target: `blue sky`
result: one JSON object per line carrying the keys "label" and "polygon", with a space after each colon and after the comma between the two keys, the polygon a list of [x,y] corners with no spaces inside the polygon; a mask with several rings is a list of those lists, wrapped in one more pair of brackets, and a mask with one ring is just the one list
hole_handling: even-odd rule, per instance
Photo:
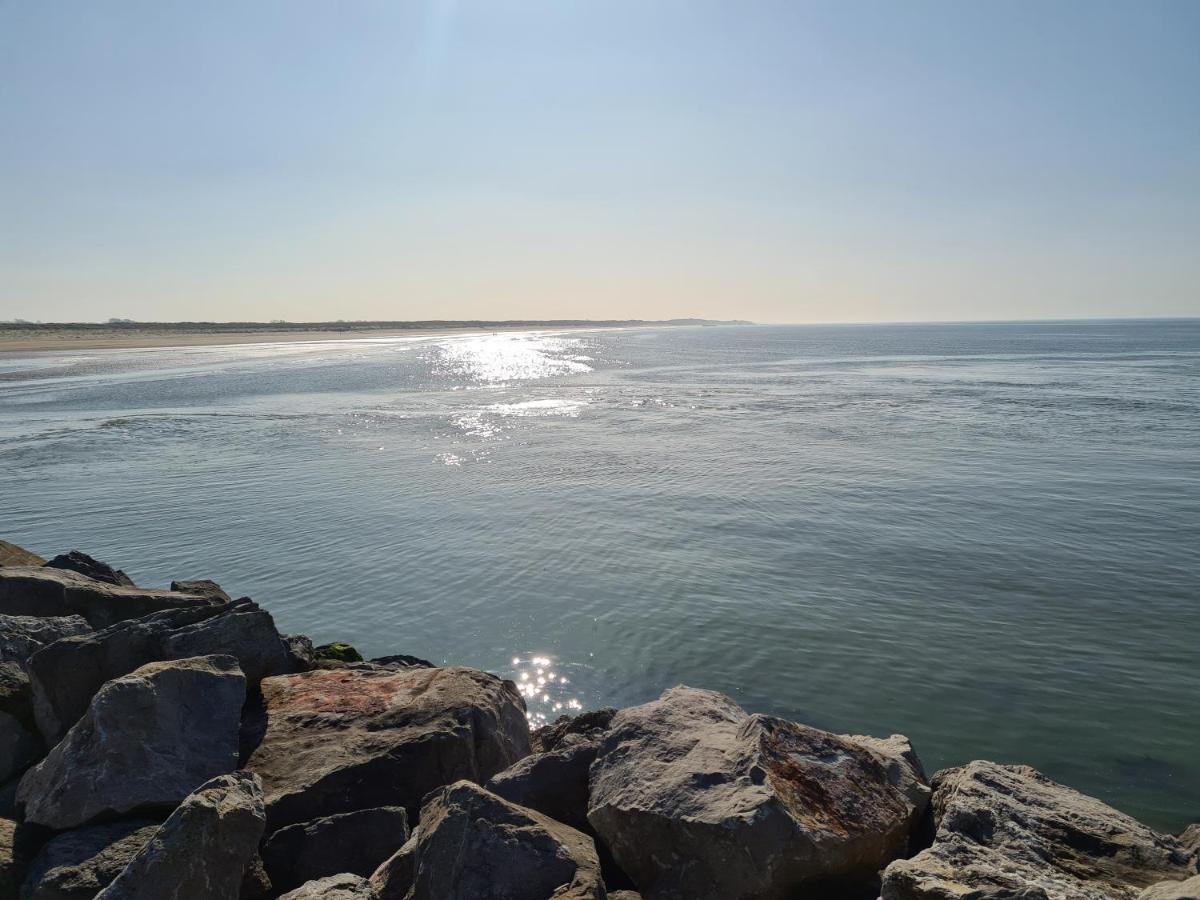
{"label": "blue sky", "polygon": [[67,2],[0,0],[0,319],[347,319],[713,316],[796,322],[1200,314],[1200,2],[1019,2],[499,2]]}

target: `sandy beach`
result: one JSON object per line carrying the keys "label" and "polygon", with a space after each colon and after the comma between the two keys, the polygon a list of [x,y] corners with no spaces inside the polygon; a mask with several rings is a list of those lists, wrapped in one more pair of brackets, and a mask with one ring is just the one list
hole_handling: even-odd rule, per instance
{"label": "sandy beach", "polygon": [[0,354],[62,351],[233,345],[238,344],[281,343],[441,336],[498,332],[549,330],[593,330],[644,326],[701,324],[701,320],[656,322],[646,321],[572,321],[468,322],[458,323],[370,324],[314,323],[282,328],[254,323],[148,323],[126,326],[80,324],[0,325]]}

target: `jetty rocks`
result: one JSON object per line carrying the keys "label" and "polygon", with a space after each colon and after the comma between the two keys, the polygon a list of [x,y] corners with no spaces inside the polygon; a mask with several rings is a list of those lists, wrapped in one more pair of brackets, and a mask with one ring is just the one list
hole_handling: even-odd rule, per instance
{"label": "jetty rocks", "polygon": [[1200,825],[1166,836],[1025,766],[979,761],[928,776],[908,738],[835,734],[776,717],[747,712],[721,693],[680,685],[637,707],[589,711],[530,732],[523,695],[511,681],[464,666],[438,666],[402,651],[368,661],[350,644],[279,633],[270,612],[204,578],[180,579],[169,590],[141,588],[124,572],[74,549],[49,559],[0,540],[0,900],[476,900],[1200,900]]}

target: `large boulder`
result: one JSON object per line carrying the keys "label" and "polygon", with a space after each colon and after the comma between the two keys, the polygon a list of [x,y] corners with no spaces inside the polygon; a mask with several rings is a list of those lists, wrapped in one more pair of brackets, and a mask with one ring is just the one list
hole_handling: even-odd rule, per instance
{"label": "large boulder", "polygon": [[510,802],[532,809],[587,833],[592,831],[587,819],[589,788],[589,770],[597,755],[600,745],[599,739],[573,734],[556,744],[555,750],[532,754],[518,761],[488,781],[485,788]]}
{"label": "large boulder", "polygon": [[42,754],[43,748],[41,740],[27,729],[21,721],[9,713],[0,711],[0,782],[5,781],[23,771],[39,759]]}
{"label": "large boulder", "polygon": [[236,772],[215,778],[202,785],[182,802],[150,840],[109,886],[97,895],[97,900],[237,900],[243,881],[243,875],[255,855],[265,822],[261,784],[256,776],[246,772]]}
{"label": "large boulder", "polygon": [[824,896],[872,882],[878,870],[903,852],[928,803],[928,789],[906,760],[853,740],[772,717],[747,714],[722,694],[679,686],[664,693],[657,701],[617,712],[591,769],[588,819],[621,866],[647,898],[725,899]]}
{"label": "large boulder", "polygon": [[119,622],[105,629],[59,641],[39,651],[28,662],[36,724],[49,745],[54,744],[83,715],[97,690],[105,683],[151,662],[214,654],[234,655],[250,684],[255,684],[266,676],[291,671],[291,662],[270,614],[246,598],[229,604],[165,611],[142,618]]}
{"label": "large boulder", "polygon": [[978,761],[939,773],[934,779],[933,806],[937,829],[933,845],[913,858],[893,862],[883,873],[882,896],[885,900],[946,900],[970,897],[1016,897],[1032,900],[1132,900],[1144,888],[1161,880],[1184,879],[1197,873],[1197,859],[1175,838],[1161,835],[1101,802],[1052,781],[1031,768]]}
{"label": "large boulder", "polygon": [[130,577],[123,572],[78,550],[73,550],[67,553],[56,556],[44,564],[47,568],[54,568],[77,572],[93,580],[124,587],[135,587],[134,583]]}
{"label": "large boulder", "polygon": [[262,775],[266,796],[269,831],[326,815],[386,805],[404,806],[413,820],[426,793],[460,777],[481,782],[530,752],[525,706],[514,684],[466,667],[387,670],[317,670],[295,675],[266,678],[262,683],[262,711],[247,742],[255,746],[245,766]]}
{"label": "large boulder", "polygon": [[97,819],[126,814],[140,809],[172,807],[209,778],[231,771],[237,764],[239,718],[246,694],[245,679],[234,657],[218,655],[147,664],[130,674],[106,683],[95,696],[87,712],[39,764],[27,772],[20,782],[17,797],[27,821],[58,830],[74,828]]}
{"label": "large boulder", "polygon": [[0,614],[27,616],[82,616],[92,628],[104,628],[118,621],[144,616],[167,609],[220,605],[220,600],[169,591],[117,586],[96,581],[71,570],[42,567],[2,567],[0,571]]}
{"label": "large boulder", "polygon": [[45,617],[0,615],[0,661],[22,663],[44,646],[65,637],[87,633],[93,630],[81,616]]}
{"label": "large boulder", "polygon": [[[461,781],[435,792],[424,805],[414,844],[401,851],[408,854],[412,865],[400,866],[386,864],[371,882],[382,899],[404,896],[409,900],[474,900],[481,897],[501,897],[511,900],[600,900],[606,896],[593,840],[575,829],[535,812],[508,802],[473,783]],[[411,877],[411,884],[406,886],[401,879]]]}
{"label": "large boulder", "polygon": [[45,845],[29,865],[21,891],[21,900],[90,900],[101,890],[109,885],[158,830],[162,822],[146,819],[132,819],[91,826],[57,835]]}
{"label": "large boulder", "polygon": [[283,828],[271,834],[262,849],[262,859],[272,885],[278,890],[287,890],[326,876],[346,873],[370,876],[381,863],[398,850],[409,838],[407,814],[402,806],[367,809],[325,817]]}
{"label": "large boulder", "polygon": [[531,734],[531,747],[534,753],[548,752],[557,748],[560,743],[576,736],[598,738],[606,733],[617,710],[611,706],[599,709],[588,711],[575,716],[560,716],[554,722],[534,730]]}
{"label": "large boulder", "polygon": [[44,565],[45,559],[19,546],[0,539],[0,567],[31,567]]}
{"label": "large boulder", "polygon": [[376,900],[377,896],[368,881],[361,876],[350,873],[342,873],[310,882],[279,897],[279,900]]}

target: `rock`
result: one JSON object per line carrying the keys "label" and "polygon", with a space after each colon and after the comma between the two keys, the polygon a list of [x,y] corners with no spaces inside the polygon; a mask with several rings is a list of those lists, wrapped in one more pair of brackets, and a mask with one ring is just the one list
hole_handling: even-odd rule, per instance
{"label": "rock", "polygon": [[0,567],[39,567],[45,564],[45,560],[39,556],[16,545],[6,541],[0,540]]}
{"label": "rock", "polygon": [[434,664],[426,660],[413,656],[402,654],[394,654],[375,658],[369,661],[375,665],[387,668],[436,668]]}
{"label": "rock", "polygon": [[482,782],[530,752],[524,704],[514,684],[475,670],[456,667],[389,671],[322,670],[264,679],[262,683],[263,715],[256,725],[261,735],[245,766],[263,776],[270,831],[322,816],[386,805],[404,806],[413,820],[426,793],[460,777]]}
{"label": "rock", "polygon": [[97,896],[97,900],[237,900],[245,871],[255,853],[263,831],[265,819],[261,784],[256,776],[246,772],[235,772],[209,780],[185,799],[113,882]]}
{"label": "rock", "polygon": [[239,900],[264,900],[275,895],[271,881],[267,874],[260,855],[256,852],[247,864],[239,891]]}
{"label": "rock", "polygon": [[27,726],[33,726],[32,702],[29,679],[21,665],[15,662],[2,662],[0,666],[0,711],[9,714]]}
{"label": "rock", "polygon": [[945,900],[969,897],[1060,898],[1067,900],[1133,900],[1142,888],[1166,879],[1182,879],[1196,873],[1196,859],[1174,838],[1161,835],[1097,800],[1055,783],[1031,768],[978,761],[939,773],[934,779],[933,807],[937,828],[934,844],[911,859],[895,861],[883,872],[882,897],[886,900]]}
{"label": "rock", "polygon": [[262,847],[263,864],[276,890],[287,890],[326,876],[344,873],[368,876],[409,839],[409,831],[406,811],[402,806],[367,809],[321,818],[283,828],[273,833]]}
{"label": "rock", "polygon": [[376,900],[376,894],[367,880],[357,875],[346,873],[332,876],[308,883],[299,888],[281,896],[278,900]]}
{"label": "rock", "polygon": [[17,822],[3,817],[0,821],[0,900],[17,900],[19,889],[23,875],[23,866],[13,850],[16,839]]}
{"label": "rock", "polygon": [[51,617],[81,615],[92,628],[104,628],[118,621],[144,616],[169,609],[220,605],[213,599],[168,591],[116,586],[96,581],[73,571],[46,567],[0,567],[0,614],[10,615]]}
{"label": "rock", "polygon": [[230,604],[161,612],[139,619],[119,622],[103,630],[59,641],[35,654],[28,663],[36,722],[48,745],[54,745],[85,712],[93,696],[105,682],[129,673],[146,663],[213,654],[234,655],[250,684],[256,684],[263,676],[288,672],[291,664],[269,613],[245,598]]}
{"label": "rock", "polygon": [[170,587],[171,591],[184,593],[196,596],[208,597],[224,603],[232,602],[232,598],[215,581],[204,579],[172,581]]}
{"label": "rock", "polygon": [[44,563],[44,567],[74,571],[93,580],[121,587],[135,587],[134,582],[125,573],[78,550],[73,550],[68,553],[59,555]]}
{"label": "rock", "polygon": [[586,833],[592,832],[587,819],[590,766],[597,756],[599,740],[571,734],[552,751],[529,755],[487,781],[486,788],[508,801],[534,810]]}
{"label": "rock", "polygon": [[545,752],[555,749],[567,735],[580,735],[594,737],[599,737],[608,730],[617,711],[613,708],[609,707],[583,713],[573,717],[562,715],[554,722],[535,730],[531,736],[531,746],[534,752]]}
{"label": "rock", "polygon": [[903,852],[924,811],[929,792],[912,799],[889,772],[898,762],[873,747],[774,717],[747,714],[722,694],[678,686],[651,703],[617,712],[591,769],[588,819],[621,866],[647,898],[722,898],[780,898],[798,895],[827,896],[874,880],[877,870]]}
{"label": "rock", "polygon": [[1200,822],[1189,826],[1179,835],[1178,839],[1181,845],[1187,850],[1200,856]]}
{"label": "rock", "polygon": [[508,802],[469,781],[459,781],[432,794],[423,807],[416,839],[413,879],[407,900],[473,900],[480,897],[502,897],[514,900],[603,900],[605,893],[594,844],[586,835],[550,818]]}
{"label": "rock", "polygon": [[18,719],[6,712],[0,712],[0,782],[5,781],[23,771],[39,759],[43,751],[42,741],[29,731]]}
{"label": "rock", "polygon": [[1137,900],[1200,900],[1200,874],[1185,881],[1173,881],[1161,882],[1148,888],[1139,895]]}
{"label": "rock", "polygon": [[635,891],[627,890],[612,891],[607,893],[607,900],[642,900],[642,895]]}
{"label": "rock", "polygon": [[330,660],[338,662],[364,662],[363,657],[352,645],[342,642],[336,642],[328,644],[320,645],[314,649],[314,660]]}
{"label": "rock", "polygon": [[415,878],[416,862],[417,834],[415,829],[409,839],[398,851],[382,863],[370,877],[370,883],[379,900],[405,900]]}
{"label": "rock", "polygon": [[135,819],[92,826],[64,833],[50,840],[30,863],[21,891],[21,900],[90,900],[101,890],[109,885],[158,830],[161,822],[145,819]]}
{"label": "rock", "polygon": [[314,668],[314,649],[310,638],[304,635],[296,634],[282,635],[282,639],[290,664],[289,672],[296,673],[309,671]]}
{"label": "rock", "polygon": [[84,716],[49,753],[46,758],[22,777],[17,796],[27,821],[59,830],[74,828],[97,819],[145,809],[172,807],[209,778],[233,770],[237,761],[239,719],[245,696],[245,679],[232,656],[208,656],[149,664],[102,686]]}
{"label": "rock", "polygon": [[23,663],[34,653],[46,645],[65,637],[87,633],[93,630],[81,616],[48,617],[0,615],[0,661]]}

